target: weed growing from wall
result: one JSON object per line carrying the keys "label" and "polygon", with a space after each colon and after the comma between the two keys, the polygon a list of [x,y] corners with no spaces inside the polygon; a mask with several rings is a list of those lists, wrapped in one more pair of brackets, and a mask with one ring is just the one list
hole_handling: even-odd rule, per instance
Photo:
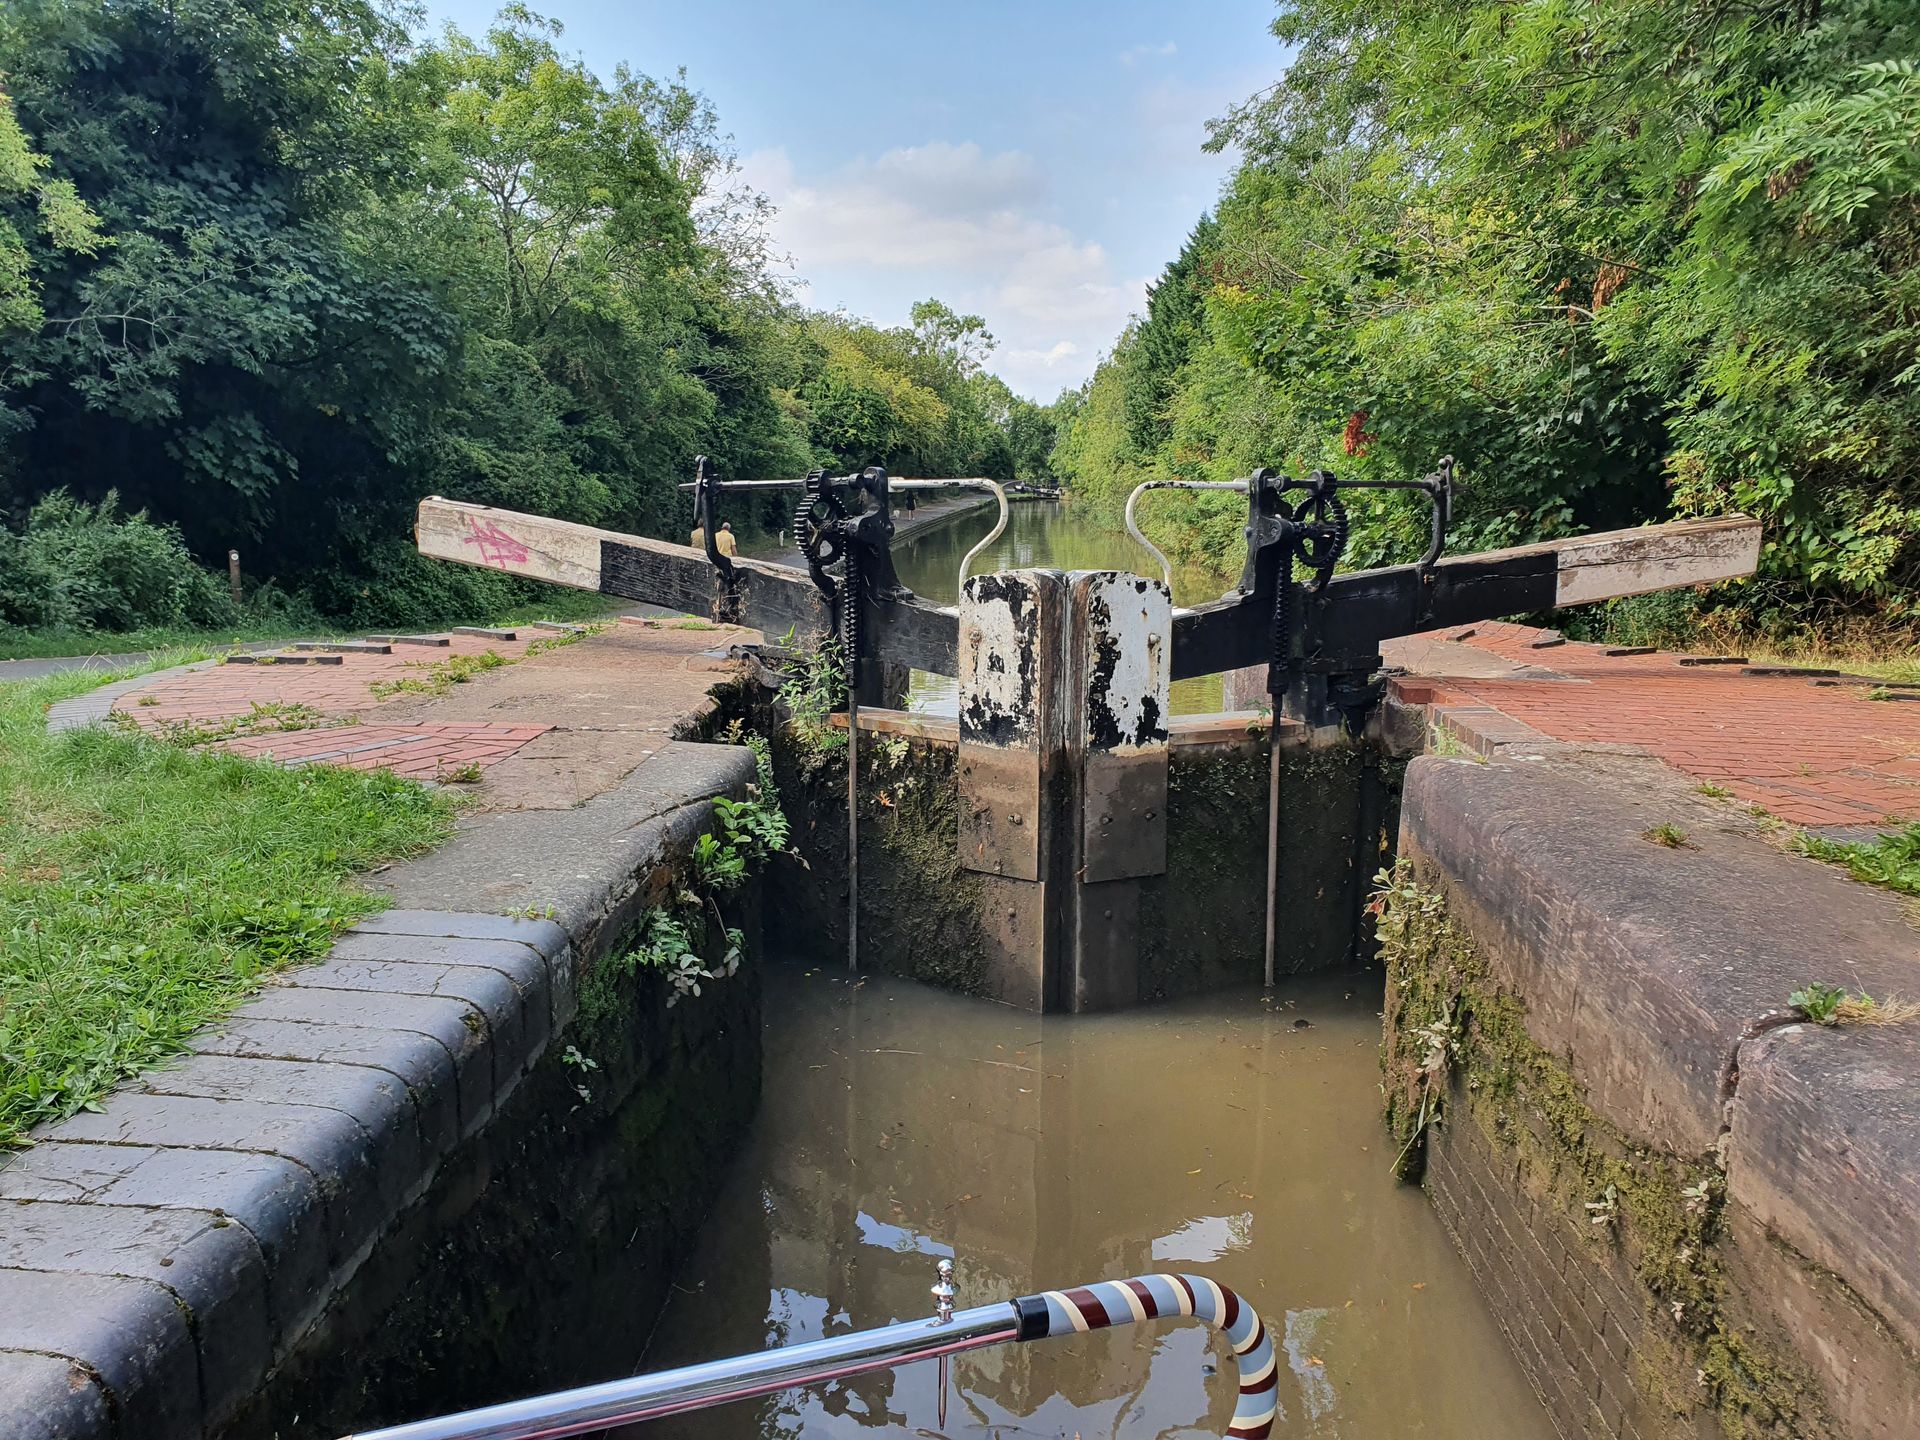
{"label": "weed growing from wall", "polygon": [[844,704],[847,691],[845,656],[837,638],[824,638],[809,650],[798,652],[787,668],[786,679],[777,692],[777,701],[787,711],[790,728],[803,751],[816,760],[841,753],[847,744],[847,735],[831,724],[833,714]]}
{"label": "weed growing from wall", "polygon": [[723,729],[720,739],[746,746],[754,756],[756,776],[742,801],[719,795],[712,800],[714,827],[697,838],[674,882],[668,901],[644,914],[629,943],[604,959],[582,983],[579,999],[582,1024],[590,1030],[611,1021],[621,1010],[624,983],[646,974],[658,975],[668,984],[667,1007],[702,994],[702,986],[735,975],[744,957],[744,934],[729,922],[721,903],[741,889],[757,868],[788,850],[789,824],[781,808],[767,740],[745,731],[736,720]]}

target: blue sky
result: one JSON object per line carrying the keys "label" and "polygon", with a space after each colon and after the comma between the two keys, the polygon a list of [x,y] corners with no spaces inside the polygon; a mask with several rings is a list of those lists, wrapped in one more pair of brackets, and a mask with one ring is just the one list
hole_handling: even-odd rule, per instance
{"label": "blue sky", "polygon": [[[1284,56],[1269,32],[1273,0],[1146,4],[1061,0],[804,4],[787,0],[542,0],[531,7],[565,25],[563,45],[606,74],[622,61],[657,76],[684,65],[691,84],[711,97],[744,159],[748,178],[781,208],[774,233],[810,303],[901,325],[912,302],[930,295],[984,317],[1001,345],[989,364],[1017,390],[1043,401],[1085,378],[1226,177],[1232,158],[1203,153],[1204,122],[1279,76]],[[427,0],[430,19],[480,34],[498,10],[497,0]]]}

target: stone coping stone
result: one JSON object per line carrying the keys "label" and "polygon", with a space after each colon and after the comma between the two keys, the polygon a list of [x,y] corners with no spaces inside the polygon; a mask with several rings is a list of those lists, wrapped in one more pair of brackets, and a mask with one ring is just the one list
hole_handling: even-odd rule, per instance
{"label": "stone coping stone", "polygon": [[[1787,997],[1810,980],[1833,978],[1874,994],[1920,994],[1920,944],[1891,896],[1855,883],[1834,867],[1781,852],[1747,820],[1692,795],[1685,779],[1649,757],[1548,746],[1492,762],[1429,756],[1411,762],[1403,791],[1401,850],[1425,871],[1438,871],[1502,987],[1523,996],[1533,1040],[1568,1063],[1596,1110],[1632,1137],[1682,1154],[1707,1155],[1720,1141],[1742,1044],[1758,1033],[1795,1018]],[[1687,843],[1672,849],[1646,837],[1650,828],[1678,823]]]}
{"label": "stone coping stone", "polygon": [[571,939],[577,954],[609,941],[644,908],[653,854],[689,843],[706,823],[706,807],[693,804],[715,794],[742,793],[754,774],[752,753],[744,747],[670,741],[627,777],[621,785],[572,809],[502,812],[462,825],[459,834],[433,852],[377,878],[399,907],[410,910],[476,910],[491,914],[548,912]]}
{"label": "stone coping stone", "polygon": [[579,971],[614,943],[711,819],[712,796],[743,793],[755,770],[748,749],[674,742],[607,794],[571,811],[512,812],[467,822],[447,846],[380,877],[400,904],[347,930],[325,961],[289,970],[191,1041],[188,1053],[106,1098],[98,1109],[36,1131],[33,1145],[0,1162],[0,1440],[185,1440],[217,1433],[325,1312],[401,1211],[424,1195],[444,1159],[483,1126],[572,1016]]}
{"label": "stone coping stone", "polygon": [[[1586,1102],[1633,1141],[1725,1164],[1729,1198],[1757,1218],[1769,1236],[1841,1280],[1893,1329],[1910,1354],[1920,1352],[1920,1021],[1881,1026],[1807,1024],[1787,999],[1810,980],[1830,981],[1883,998],[1920,998],[1920,936],[1892,895],[1851,881],[1840,869],[1783,852],[1749,819],[1692,793],[1688,781],[1647,756],[1550,746],[1490,763],[1426,756],[1409,765],[1403,799],[1401,849],[1427,878],[1436,874],[1500,987],[1525,1001],[1527,1032],[1582,1085]],[[1674,849],[1645,835],[1661,822],[1679,825],[1687,841]]]}
{"label": "stone coping stone", "polygon": [[1742,1045],[1727,1158],[1729,1197],[1750,1209],[1774,1237],[1843,1280],[1893,1325],[1909,1352],[1920,1353],[1920,1021],[1883,1026],[1790,1024]]}

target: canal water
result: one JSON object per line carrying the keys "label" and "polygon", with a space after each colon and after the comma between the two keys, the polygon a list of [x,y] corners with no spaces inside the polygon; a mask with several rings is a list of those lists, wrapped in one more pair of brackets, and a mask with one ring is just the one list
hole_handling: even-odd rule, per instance
{"label": "canal water", "polygon": [[[970,574],[1039,567],[1073,570],[1115,569],[1157,576],[1158,568],[1150,555],[1122,529],[1109,528],[1067,502],[1023,501],[1010,504],[1006,530],[970,567]],[[993,527],[997,507],[988,502],[897,538],[892,551],[899,579],[922,598],[945,606],[957,599],[959,562]],[[957,688],[954,679],[915,671],[910,684],[908,709],[938,714],[957,714]],[[1208,713],[1221,709],[1221,677],[1213,676],[1177,682],[1172,688],[1171,707],[1174,714]],[[1174,603],[1187,605],[1218,598],[1227,585],[1201,569],[1175,568]],[[752,552],[759,558],[777,559],[793,564],[803,563],[792,547],[773,542]]]}
{"label": "canal water", "polygon": [[[1386,1440],[1536,1440],[1551,1429],[1422,1193],[1390,1178],[1391,1148],[1378,1119],[1378,975],[1291,982],[1279,998],[1243,991],[1107,1016],[1041,1017],[879,976],[861,980],[773,965],[767,976],[764,1097],[760,1113],[653,1335],[642,1369],[682,1365],[927,1315],[937,1258],[954,1259],[962,1308],[1034,1291],[1153,1271],[1191,1270],[1235,1288],[1265,1316],[1281,1359],[1277,1436]],[[935,1365],[929,1361],[628,1430],[626,1440],[758,1440],[885,1435],[1000,1437],[1206,1437],[1224,1433],[1236,1391],[1230,1355],[1195,1322],[1185,1320],[957,1356],[946,1426],[937,1424]]]}

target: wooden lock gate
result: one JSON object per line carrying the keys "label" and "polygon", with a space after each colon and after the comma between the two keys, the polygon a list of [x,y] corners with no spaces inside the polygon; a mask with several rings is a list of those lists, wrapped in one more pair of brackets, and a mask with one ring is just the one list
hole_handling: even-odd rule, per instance
{"label": "wooden lock gate", "polygon": [[[1175,608],[1166,581],[1113,571],[1024,570],[966,577],[956,607],[933,605],[900,586],[891,559],[893,493],[956,486],[990,489],[1006,504],[994,481],[895,480],[876,467],[838,478],[820,470],[802,480],[724,482],[701,457],[690,485],[707,550],[431,496],[419,505],[417,541],[421,554],[737,623],[769,634],[838,636],[847,649],[849,736],[849,964],[858,965],[858,708],[878,703],[887,669],[907,666],[958,680],[959,863],[981,878],[981,927],[994,950],[994,994],[1031,1010],[1083,1011],[1129,1004],[1136,998],[1141,904],[1148,882],[1166,874],[1170,682],[1263,665],[1274,712],[1322,737],[1359,733],[1382,699],[1381,641],[1471,622],[1746,576],[1757,563],[1761,526],[1745,515],[1682,521],[1455,557],[1442,555],[1452,502],[1451,462],[1419,481],[1363,483],[1416,490],[1432,504],[1430,548],[1413,564],[1340,574],[1336,568],[1346,541],[1345,482],[1321,471],[1299,480],[1264,470],[1223,486],[1159,482],[1135,492],[1127,514],[1146,489],[1234,489],[1248,495],[1247,560],[1239,583],[1216,602]],[[794,537],[808,568],[720,555],[712,544],[726,492],[770,487],[795,492]],[[1280,723],[1269,726],[1266,980],[1273,982],[1285,825],[1280,803]]]}

